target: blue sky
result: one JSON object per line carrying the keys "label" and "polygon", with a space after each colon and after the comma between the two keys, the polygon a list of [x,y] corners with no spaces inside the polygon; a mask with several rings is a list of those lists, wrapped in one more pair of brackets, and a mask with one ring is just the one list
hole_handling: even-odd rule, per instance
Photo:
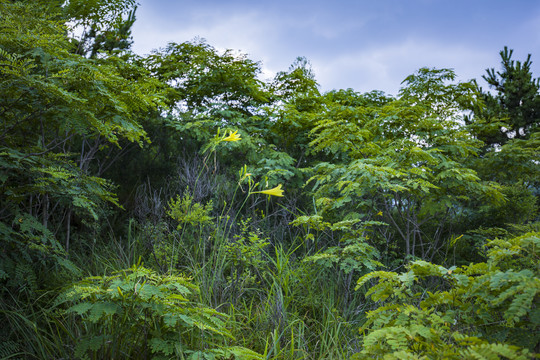
{"label": "blue sky", "polygon": [[137,53],[145,54],[172,41],[179,43],[199,37],[218,49],[232,49],[247,54],[249,58],[262,63],[263,78],[272,78],[276,72],[286,70],[296,57],[303,56],[310,61],[322,91],[344,88],[351,88],[360,92],[379,90],[395,95],[399,89],[401,81],[420,67],[453,68],[461,81],[476,78],[484,85],[481,77],[489,66],[499,70],[500,62],[499,52],[505,45],[514,50],[514,60],[525,60],[528,53],[532,54],[534,77],[540,77],[540,0],[348,0],[319,1],[295,0],[252,1],[170,0],[139,0],[140,4],[133,30],[134,49]]}

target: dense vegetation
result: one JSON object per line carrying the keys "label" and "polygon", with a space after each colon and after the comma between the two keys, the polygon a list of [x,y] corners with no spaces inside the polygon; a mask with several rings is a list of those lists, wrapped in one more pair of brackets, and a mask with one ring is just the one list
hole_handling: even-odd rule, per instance
{"label": "dense vegetation", "polygon": [[485,91],[475,82],[456,82],[453,70],[423,68],[405,79],[397,97],[377,91],[362,94],[350,89],[321,93],[307,60],[301,58],[270,81],[260,80],[260,64],[232,51],[220,52],[202,40],[170,44],[143,58],[130,51],[130,29],[137,13],[135,0],[0,0],[0,358],[5,359],[380,359],[527,359],[540,352],[540,232],[538,202],[540,192],[540,81],[530,73],[531,60],[513,61],[511,49],[501,51],[501,71],[490,69],[484,77],[489,88]]}

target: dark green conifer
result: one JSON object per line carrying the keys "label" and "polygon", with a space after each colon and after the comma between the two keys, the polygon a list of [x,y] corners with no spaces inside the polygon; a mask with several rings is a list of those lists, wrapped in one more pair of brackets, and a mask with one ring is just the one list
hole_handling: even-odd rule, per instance
{"label": "dark green conifer", "polygon": [[490,132],[483,132],[478,136],[488,145],[504,145],[510,138],[527,139],[531,133],[537,131],[540,120],[540,78],[534,78],[531,69],[531,55],[529,54],[524,62],[512,60],[513,50],[506,47],[500,53],[502,70],[497,72],[492,68],[486,70],[487,74],[482,77],[494,92],[482,93],[486,104],[482,117],[490,123],[499,122],[494,131]]}

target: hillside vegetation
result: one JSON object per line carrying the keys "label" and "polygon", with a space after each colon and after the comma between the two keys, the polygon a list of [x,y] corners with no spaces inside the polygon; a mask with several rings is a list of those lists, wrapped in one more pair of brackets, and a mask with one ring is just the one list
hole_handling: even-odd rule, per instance
{"label": "hillside vegetation", "polygon": [[540,214],[540,80],[533,77],[530,58],[515,62],[510,49],[503,48],[498,70],[490,69],[483,75],[484,89],[476,81],[458,82],[452,69],[422,68],[406,78],[396,97],[377,91],[360,93],[348,88],[321,93],[308,59],[300,58],[269,81],[261,81],[261,64],[233,51],[220,51],[202,40],[173,43],[142,57],[129,50],[137,3],[133,0],[0,0],[0,359],[530,359],[540,353]]}

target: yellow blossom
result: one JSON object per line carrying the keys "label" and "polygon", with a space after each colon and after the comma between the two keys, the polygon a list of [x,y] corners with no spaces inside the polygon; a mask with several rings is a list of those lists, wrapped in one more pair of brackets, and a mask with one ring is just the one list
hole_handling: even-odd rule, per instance
{"label": "yellow blossom", "polygon": [[247,177],[248,181],[249,182],[253,181],[251,179],[252,174],[250,173],[246,173],[240,178],[239,183],[242,183]]}
{"label": "yellow blossom", "polygon": [[380,211],[375,215],[379,216],[383,216],[383,212],[381,211]]}
{"label": "yellow blossom", "polygon": [[274,196],[282,197],[284,196],[283,193],[284,191],[280,188],[282,188],[282,184],[280,184],[274,188],[266,190],[254,192],[252,193],[260,193],[269,195]]}
{"label": "yellow blossom", "polygon": [[223,137],[223,141],[228,141],[232,142],[241,140],[241,136],[238,134],[236,133],[239,131],[235,131],[233,132],[229,131],[229,136],[228,136],[224,138]]}

